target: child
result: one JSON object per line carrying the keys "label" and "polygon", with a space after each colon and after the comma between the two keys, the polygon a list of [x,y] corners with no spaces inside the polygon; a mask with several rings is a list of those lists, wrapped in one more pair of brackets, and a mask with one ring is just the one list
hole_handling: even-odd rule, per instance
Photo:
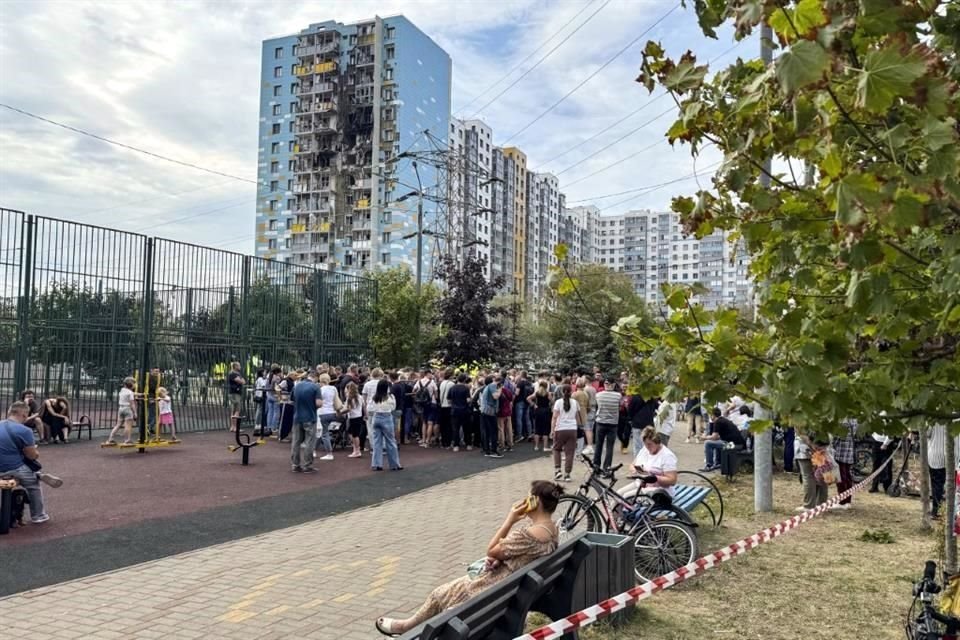
{"label": "child", "polygon": [[166,389],[160,386],[157,390],[157,399],[159,415],[159,424],[158,431],[162,430],[165,425],[170,427],[170,442],[179,442],[176,436],[171,401]]}
{"label": "child", "polygon": [[126,377],[123,382],[123,386],[118,396],[118,422],[112,430],[109,435],[105,445],[115,445],[114,437],[117,431],[122,427],[124,428],[124,444],[128,445],[132,444],[131,437],[133,424],[136,419],[136,406],[134,389],[135,381],[133,377]]}

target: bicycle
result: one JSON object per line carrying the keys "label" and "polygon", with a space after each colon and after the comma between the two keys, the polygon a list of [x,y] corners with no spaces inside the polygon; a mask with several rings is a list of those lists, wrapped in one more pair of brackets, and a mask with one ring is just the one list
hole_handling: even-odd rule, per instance
{"label": "bicycle", "polygon": [[[639,494],[630,501],[615,490],[615,472],[621,468],[622,464],[606,470],[596,467],[587,456],[580,456],[592,471],[575,494],[560,497],[556,511],[561,516],[558,525],[561,541],[584,532],[621,534],[634,538],[634,570],[637,580],[642,583],[675,570],[695,560],[698,556],[698,540],[690,523],[680,521],[669,507],[657,503],[653,498]],[[590,497],[591,490],[597,493],[596,497]],[[638,479],[637,475],[627,479]],[[606,484],[601,479],[610,480]]]}
{"label": "bicycle", "polygon": [[[922,579],[914,585],[913,590],[914,599],[909,610],[905,627],[906,637],[910,640],[957,640],[960,629],[960,619],[953,616],[939,613],[934,606],[934,596],[941,591],[941,587],[935,582],[936,563],[932,561],[927,561]],[[918,601],[921,605],[921,610],[914,616]]]}

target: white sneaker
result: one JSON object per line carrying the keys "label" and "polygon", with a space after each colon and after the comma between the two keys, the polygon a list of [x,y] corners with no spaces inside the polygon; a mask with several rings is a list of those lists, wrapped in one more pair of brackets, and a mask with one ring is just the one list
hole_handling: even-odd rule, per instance
{"label": "white sneaker", "polygon": [[50,516],[46,513],[36,518],[31,517],[31,524],[41,524],[46,522],[50,520]]}
{"label": "white sneaker", "polygon": [[348,458],[358,458],[362,457],[362,453],[358,453],[352,453],[348,455]]}
{"label": "white sneaker", "polygon": [[594,448],[593,445],[588,445],[583,448],[583,449],[581,453],[584,455],[588,456],[592,456],[594,452]]}
{"label": "white sneaker", "polygon": [[795,511],[798,512],[805,512],[809,509],[805,508],[807,507],[802,506],[795,508]]}
{"label": "white sneaker", "polygon": [[853,504],[849,503],[845,504],[841,503],[834,506],[836,507],[833,508],[844,510],[850,510]]}
{"label": "white sneaker", "polygon": [[460,451],[459,447],[455,446],[452,449],[453,452],[458,452]]}
{"label": "white sneaker", "polygon": [[331,461],[335,459],[333,455],[328,453],[322,457],[319,458],[319,460],[327,461]]}

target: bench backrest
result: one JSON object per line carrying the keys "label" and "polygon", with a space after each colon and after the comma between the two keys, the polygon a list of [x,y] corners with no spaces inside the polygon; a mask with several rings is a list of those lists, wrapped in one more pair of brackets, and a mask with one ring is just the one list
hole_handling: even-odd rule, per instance
{"label": "bench backrest", "polygon": [[544,603],[536,609],[550,608],[563,611],[562,615],[570,614],[572,605],[574,585],[581,563],[590,554],[591,546],[581,535],[561,545],[556,551],[525,566],[469,601],[440,614],[401,636],[401,640],[472,640],[481,638],[491,640],[510,640],[521,634],[527,613],[537,604]]}
{"label": "bench backrest", "polygon": [[713,490],[710,487],[697,485],[678,485],[675,486],[675,493],[672,501],[674,505],[688,511],[704,500],[708,494]]}

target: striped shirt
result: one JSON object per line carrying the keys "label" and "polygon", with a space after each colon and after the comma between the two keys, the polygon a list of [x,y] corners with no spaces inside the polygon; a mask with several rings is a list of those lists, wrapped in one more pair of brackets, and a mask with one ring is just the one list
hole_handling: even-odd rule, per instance
{"label": "striped shirt", "polygon": [[941,424],[935,424],[928,429],[927,436],[927,458],[929,467],[935,469],[944,469],[946,465],[946,457],[945,450],[947,434],[947,429],[945,425]]}
{"label": "striped shirt", "polygon": [[618,424],[621,398],[621,394],[615,391],[602,391],[596,394],[597,402],[596,422],[606,424]]}

